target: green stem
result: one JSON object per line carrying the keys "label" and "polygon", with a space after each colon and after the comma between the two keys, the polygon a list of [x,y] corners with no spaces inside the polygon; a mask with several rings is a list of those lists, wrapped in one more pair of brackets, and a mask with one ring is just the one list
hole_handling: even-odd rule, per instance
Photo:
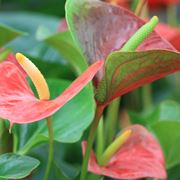
{"label": "green stem", "polygon": [[114,134],[116,128],[116,124],[118,117],[119,111],[119,107],[121,98],[118,98],[114,100],[109,106],[107,110],[106,123],[107,121],[106,128],[108,133],[107,136],[107,144],[110,144],[112,142]]}
{"label": "green stem", "polygon": [[0,154],[3,154],[8,152],[12,152],[13,144],[12,138],[12,134],[9,134],[9,132],[5,125],[5,124],[4,120],[0,119]]}
{"label": "green stem", "polygon": [[100,105],[97,105],[95,116],[91,127],[87,143],[86,151],[84,156],[83,163],[82,167],[81,172],[80,180],[86,180],[87,170],[88,162],[90,154],[93,144],[95,138],[96,132],[99,122],[100,119],[104,109],[104,106]]}
{"label": "green stem", "polygon": [[[121,50],[122,51],[128,51],[132,50],[130,51],[136,50],[139,45],[150,35],[156,26],[158,22],[158,19],[155,15],[150,21],[140,28],[124,46]],[[143,88],[144,95],[143,98],[145,105],[145,107],[151,106],[149,105],[152,104],[151,95],[150,86],[146,86],[149,88]]]}
{"label": "green stem", "polygon": [[103,152],[104,148],[104,125],[103,118],[101,118],[101,119],[98,126],[97,132],[97,136],[96,151],[97,157],[101,156]]}
{"label": "green stem", "polygon": [[167,23],[172,26],[176,26],[175,27],[179,24],[178,23],[177,15],[178,17],[177,12],[177,7],[174,5],[169,5],[167,8]]}
{"label": "green stem", "polygon": [[[131,51],[136,50],[139,45],[151,34],[158,22],[158,19],[155,15],[151,20],[139,29],[127,42],[120,50],[121,51]],[[108,144],[111,143],[115,129],[115,126],[117,118],[120,100],[121,99],[116,99],[118,100],[113,101],[109,107],[108,109],[108,113],[107,117],[108,121],[106,122],[109,122],[107,128],[108,126]],[[142,3],[141,8],[142,8],[144,4],[147,1],[143,0],[140,4]],[[139,10],[140,12],[140,9]]]}
{"label": "green stem", "polygon": [[[167,8],[167,21],[169,25],[176,27],[178,27],[178,22],[179,24],[178,20],[177,7],[174,5],[169,5]],[[175,72],[176,84],[176,89],[179,89],[180,85],[180,74],[178,71],[176,74]]]}
{"label": "green stem", "polygon": [[175,81],[176,85],[175,83],[176,89],[178,91],[180,87],[180,72],[176,72],[175,75]]}
{"label": "green stem", "polygon": [[142,93],[143,103],[143,107],[145,110],[151,107],[153,103],[152,96],[152,92],[151,85],[145,85],[147,86],[143,86],[142,89]]}
{"label": "green stem", "polygon": [[48,158],[48,162],[45,173],[44,180],[48,180],[49,178],[49,176],[53,160],[54,149],[53,144],[53,133],[52,118],[50,117],[47,118],[47,122],[49,137],[49,151]]}
{"label": "green stem", "polygon": [[[151,20],[139,29],[128,41],[121,50],[122,51],[132,51],[136,49],[149,35],[154,29],[158,22],[158,19],[155,15]],[[104,108],[104,106],[100,105],[98,105],[96,111],[95,117],[93,121],[88,139],[85,155],[83,160],[83,164],[82,166],[80,180],[86,180],[86,178],[88,162],[90,154],[94,140],[96,132],[98,126],[99,120],[103,112]]]}
{"label": "green stem", "polygon": [[42,130],[43,130],[44,126],[41,126],[31,137],[27,142],[23,148],[17,152],[18,154],[23,155],[27,154],[30,150],[38,144],[40,144],[40,142],[43,143],[47,141],[47,138],[43,136],[39,136],[37,139],[38,134],[41,134]]}
{"label": "green stem", "polygon": [[144,6],[146,4],[146,0],[140,0],[137,5],[135,10],[135,14],[136,16],[140,16]]}
{"label": "green stem", "polygon": [[3,154],[4,152],[4,148],[3,139],[4,127],[4,123],[2,119],[0,119],[0,154]]}
{"label": "green stem", "polygon": [[18,144],[18,138],[16,133],[13,133],[13,153],[16,153],[17,152]]}

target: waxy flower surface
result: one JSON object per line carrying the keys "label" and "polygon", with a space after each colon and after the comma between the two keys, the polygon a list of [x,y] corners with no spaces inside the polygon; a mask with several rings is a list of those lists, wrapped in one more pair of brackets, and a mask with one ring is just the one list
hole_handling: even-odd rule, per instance
{"label": "waxy flower surface", "polygon": [[[66,16],[71,34],[82,49],[90,64],[99,60],[105,61],[104,71],[103,69],[98,77],[98,92],[96,97],[98,102],[106,105],[116,98],[146,84],[150,83],[167,75],[180,70],[180,55],[169,42],[154,31],[150,35],[150,36],[143,41],[136,50],[132,50],[120,51],[128,41],[145,22],[131,12],[119,6],[114,6],[110,4],[96,0],[92,1],[88,0],[68,0],[66,6],[67,12]],[[142,37],[139,37],[138,41]]]}
{"label": "waxy flower surface", "polygon": [[180,51],[180,42],[179,44],[180,36],[180,30],[177,28],[171,27],[165,24],[160,23],[156,28],[156,31],[162,36],[166,39],[179,51]]}
{"label": "waxy flower surface", "polygon": [[169,5],[176,4],[180,3],[180,1],[178,0],[148,0],[148,5],[153,8],[160,7],[162,7],[162,5],[166,6]]}
{"label": "waxy flower surface", "polygon": [[[91,66],[80,76],[60,95],[56,99],[52,100],[40,100],[35,97],[26,80],[22,72],[14,63],[6,61],[0,64],[0,70],[1,74],[0,79],[0,117],[9,120],[11,124],[16,123],[29,123],[37,121],[49,116],[56,112],[60,108],[79,92],[94,76],[98,70],[102,67],[103,63],[99,61]],[[22,57],[22,63],[26,64],[27,60],[25,57]]]}
{"label": "waxy flower surface", "polygon": [[[157,178],[166,179],[165,162],[163,155],[163,153],[159,144],[153,136],[142,126],[138,125],[133,125],[135,126],[131,126],[124,130],[125,131],[131,129],[132,133],[129,138],[111,158],[109,162],[106,166],[100,166],[98,163],[94,152],[91,153],[88,166],[88,170],[93,173],[106,176],[117,179],[137,179],[150,177],[153,178]],[[86,146],[86,142],[83,142],[83,152],[85,152]]]}
{"label": "waxy flower surface", "polygon": [[[7,55],[4,60],[3,58],[3,61],[8,61],[14,63],[16,66],[17,64],[17,66],[21,71],[24,75],[25,77],[26,75],[26,73],[25,72],[19,64],[16,59],[13,53],[7,53]],[[4,49],[1,49],[0,47],[0,53],[3,53]]]}

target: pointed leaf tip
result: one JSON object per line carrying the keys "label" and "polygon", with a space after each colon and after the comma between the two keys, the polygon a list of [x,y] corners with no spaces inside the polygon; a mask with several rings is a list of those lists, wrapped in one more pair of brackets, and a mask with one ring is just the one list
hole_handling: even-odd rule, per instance
{"label": "pointed leaf tip", "polygon": [[97,61],[97,62],[93,64],[85,71],[70,85],[60,96],[56,98],[55,102],[62,105],[64,104],[71,99],[85,87],[93,78],[99,70],[103,67],[104,61]]}

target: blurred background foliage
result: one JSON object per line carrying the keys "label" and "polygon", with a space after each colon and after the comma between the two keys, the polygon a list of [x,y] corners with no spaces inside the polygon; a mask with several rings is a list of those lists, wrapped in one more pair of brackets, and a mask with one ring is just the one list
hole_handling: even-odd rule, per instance
{"label": "blurred background foliage", "polygon": [[65,13],[64,8],[65,0],[1,0],[0,10],[3,11],[9,11],[13,12],[22,11],[28,11],[42,13],[50,15],[54,15],[59,17],[63,17]]}

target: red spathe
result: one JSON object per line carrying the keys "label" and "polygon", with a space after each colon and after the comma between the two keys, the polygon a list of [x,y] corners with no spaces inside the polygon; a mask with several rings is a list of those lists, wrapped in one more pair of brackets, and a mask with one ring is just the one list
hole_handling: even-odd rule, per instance
{"label": "red spathe", "polygon": [[40,100],[36,98],[27,83],[25,77],[22,72],[14,63],[8,62],[4,62],[0,64],[0,74],[1,72],[0,81],[0,117],[9,120],[11,124],[16,123],[29,123],[37,121],[47,117],[53,114],[78,93],[85,86],[90,82],[96,73],[103,65],[103,61],[98,61],[98,62],[89,67],[86,71],[73,82],[60,96],[53,100]]}
{"label": "red spathe", "polygon": [[[166,178],[165,163],[162,150],[159,144],[153,136],[143,126],[135,125],[128,128],[132,130],[132,134],[127,141],[111,159],[107,166],[101,167],[103,166],[98,165],[94,152],[91,153],[88,166],[88,170],[93,173],[106,176],[117,179],[136,179],[149,177],[165,179]],[[82,146],[83,148],[83,152],[85,152],[86,142],[83,142]]]}

